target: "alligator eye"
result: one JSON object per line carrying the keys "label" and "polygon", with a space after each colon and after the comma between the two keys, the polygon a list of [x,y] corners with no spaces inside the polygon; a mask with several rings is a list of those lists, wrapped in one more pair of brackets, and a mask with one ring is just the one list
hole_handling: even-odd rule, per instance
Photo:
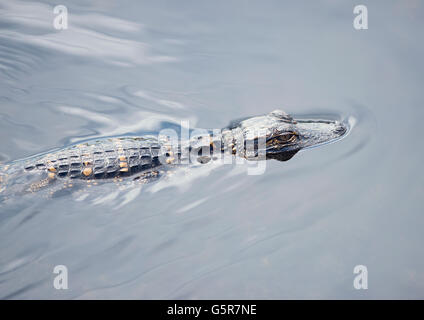
{"label": "alligator eye", "polygon": [[286,142],[290,140],[292,136],[293,135],[286,133],[288,134],[283,134],[278,137],[278,139],[282,142]]}
{"label": "alligator eye", "polygon": [[296,138],[296,134],[294,133],[287,133],[280,135],[278,138],[279,141],[284,143],[287,142],[294,141]]}
{"label": "alligator eye", "polygon": [[297,134],[288,132],[286,133],[280,134],[267,140],[266,145],[269,146],[281,146],[293,141],[296,139],[296,135]]}

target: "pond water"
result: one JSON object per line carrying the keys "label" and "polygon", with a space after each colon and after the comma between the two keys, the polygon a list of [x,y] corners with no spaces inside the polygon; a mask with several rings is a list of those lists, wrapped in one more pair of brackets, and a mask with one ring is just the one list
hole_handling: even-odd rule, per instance
{"label": "pond water", "polygon": [[[323,1],[263,1],[248,4],[244,1],[55,1],[41,2],[0,0],[0,162],[5,163],[92,138],[152,133],[189,119],[191,127],[222,128],[234,119],[266,113],[278,108],[295,116],[318,115],[350,120],[352,130],[342,141],[299,152],[289,162],[268,161],[263,175],[247,175],[247,165],[221,165],[209,164],[163,181],[141,186],[110,183],[95,185],[81,193],[66,193],[54,198],[33,194],[0,205],[0,297],[12,299],[71,299],[116,298],[144,299],[283,298],[424,298],[423,207],[422,141],[424,54],[422,38],[424,11],[421,1],[362,1],[368,8],[369,30],[353,29],[355,2]],[[63,4],[68,9],[68,29],[55,30],[53,6]],[[68,269],[68,290],[55,290],[53,269],[60,264]],[[366,265],[368,272],[368,290],[356,290],[353,285],[356,265]]]}

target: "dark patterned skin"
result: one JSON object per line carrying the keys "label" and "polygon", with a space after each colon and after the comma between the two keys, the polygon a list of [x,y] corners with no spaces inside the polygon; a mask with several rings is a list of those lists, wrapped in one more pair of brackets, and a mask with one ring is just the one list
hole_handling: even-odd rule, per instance
{"label": "dark patterned skin", "polygon": [[[131,176],[131,180],[136,180],[140,183],[145,183],[156,180],[168,169],[178,164],[188,164],[189,145],[183,144],[185,152],[181,153],[181,144],[172,147],[167,137],[142,136],[144,137],[137,137],[104,138],[74,145],[55,151],[11,162],[0,167],[0,203],[14,195],[32,193],[50,186],[53,192],[53,184],[60,189],[57,183],[60,178],[66,181],[70,179],[84,180],[88,183],[98,179],[107,180],[122,181],[122,178]],[[69,181],[68,186],[72,185]]]}
{"label": "dark patterned skin", "polygon": [[142,171],[154,168],[160,165],[159,157],[161,154],[161,146],[156,139],[127,137],[125,138],[115,138],[98,140],[93,142],[82,144],[72,146],[53,153],[44,155],[35,159],[28,160],[24,164],[25,171],[35,171],[39,170],[48,172],[50,178],[58,177],[62,178],[66,177],[84,179],[103,179],[133,175]]}

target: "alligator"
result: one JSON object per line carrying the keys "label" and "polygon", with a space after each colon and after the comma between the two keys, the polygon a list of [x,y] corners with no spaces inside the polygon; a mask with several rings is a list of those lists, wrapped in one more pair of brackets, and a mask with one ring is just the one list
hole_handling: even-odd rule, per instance
{"label": "alligator", "polygon": [[66,147],[53,152],[49,152],[10,162],[0,167],[0,194],[9,188],[13,189],[20,188],[27,192],[34,192],[60,179],[83,179],[88,181],[126,178],[131,176],[133,180],[141,179],[146,182],[159,177],[159,168],[167,168],[197,161],[201,163],[207,162],[220,154],[228,154],[251,160],[274,159],[280,161],[286,161],[292,158],[299,150],[333,141],[342,137],[347,131],[347,125],[342,122],[330,120],[315,120],[295,119],[282,110],[276,110],[268,114],[247,118],[232,122],[229,126],[216,132],[201,136],[193,137],[187,141],[180,141],[176,144],[171,141],[168,136],[130,136],[96,139]]}

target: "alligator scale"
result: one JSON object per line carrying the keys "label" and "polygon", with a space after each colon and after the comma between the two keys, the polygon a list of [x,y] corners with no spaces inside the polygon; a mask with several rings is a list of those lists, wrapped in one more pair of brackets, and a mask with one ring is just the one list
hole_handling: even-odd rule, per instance
{"label": "alligator scale", "polygon": [[129,177],[148,180],[157,177],[159,168],[170,167],[196,161],[203,163],[208,161],[216,155],[227,153],[250,160],[256,160],[275,159],[281,161],[289,160],[301,149],[332,141],[341,137],[346,133],[347,129],[346,125],[338,121],[324,120],[296,120],[281,110],[276,110],[266,115],[253,117],[238,121],[232,123],[217,134],[194,138],[188,141],[179,141],[177,145],[171,144],[169,139],[160,136],[124,137],[99,139],[67,147],[54,152],[38,155],[25,159],[19,160],[0,166],[0,195],[8,190],[13,191],[32,192],[44,187],[60,179],[70,179],[101,180]]}

